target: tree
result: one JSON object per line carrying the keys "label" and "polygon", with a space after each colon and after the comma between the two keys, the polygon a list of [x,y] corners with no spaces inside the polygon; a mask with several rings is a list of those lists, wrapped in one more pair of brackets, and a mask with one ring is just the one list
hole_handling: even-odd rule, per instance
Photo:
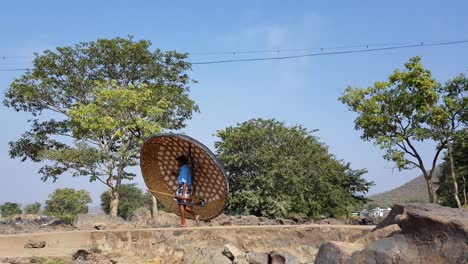
{"label": "tree", "polygon": [[36,203],[26,205],[24,209],[24,213],[27,214],[39,214],[40,212],[41,204],[38,202],[34,202]]}
{"label": "tree", "polygon": [[60,47],[55,51],[47,50],[35,56],[33,68],[12,83],[5,93],[4,104],[16,110],[30,113],[32,117],[30,121],[31,129],[23,134],[19,140],[10,143],[10,156],[24,161],[29,159],[35,162],[49,161],[39,170],[44,181],[50,178],[55,181],[60,175],[67,172],[74,176],[88,176],[90,181],[98,181],[108,186],[111,197],[110,202],[111,214],[116,216],[119,201],[118,189],[123,179],[131,180],[135,175],[126,170],[138,163],[140,145],[143,139],[151,134],[171,129],[180,129],[198,108],[188,95],[190,79],[186,73],[191,69],[191,64],[185,61],[187,55],[173,51],[163,52],[158,49],[150,51],[150,41],[135,41],[131,38],[99,39],[94,42],[79,43],[73,47]]}
{"label": "tree", "polygon": [[[146,207],[150,209],[152,205],[152,195],[148,193],[143,193],[141,189],[136,186],[136,184],[122,184],[118,190],[120,199],[118,211],[118,216],[126,219],[131,216],[133,212],[137,209],[141,207]],[[101,194],[101,206],[102,210],[106,213],[110,213],[109,201],[111,198],[108,191]]]}
{"label": "tree", "polygon": [[[373,142],[386,151],[384,158],[394,162],[399,170],[415,168],[416,167],[420,169],[426,181],[430,202],[434,203],[434,193],[432,179],[439,155],[446,145],[448,140],[439,136],[434,129],[434,110],[438,105],[439,95],[438,90],[441,86],[432,76],[429,70],[424,69],[420,62],[420,57],[415,57],[405,64],[406,71],[395,70],[389,77],[387,82],[375,82],[373,86],[366,88],[347,87],[343,96],[338,99],[359,115],[355,118],[355,129],[362,131],[361,139]],[[437,145],[432,156],[432,161],[429,166],[424,162],[415,143],[428,140],[436,140]]]}
{"label": "tree", "polygon": [[441,167],[441,172],[439,178],[439,185],[437,190],[438,202],[445,206],[458,207],[458,203],[455,199],[455,197],[462,197],[462,201],[463,206],[467,206],[467,195],[468,187],[467,183],[468,175],[468,129],[464,128],[455,134],[452,146],[453,146],[452,156],[453,164],[457,177],[455,178],[457,185],[461,187],[457,191],[457,196],[454,195],[454,179],[452,176],[452,168],[450,159],[447,152],[444,158],[444,161]]}
{"label": "tree", "polygon": [[[433,110],[434,114],[432,123],[436,136],[439,141],[445,140],[447,143],[447,152],[445,156],[445,166],[446,164],[445,173],[449,168],[452,185],[453,186],[452,191],[453,200],[458,208],[462,207],[459,197],[458,182],[456,174],[457,169],[455,166],[453,150],[453,143],[458,132],[465,127],[468,122],[467,116],[468,110],[468,97],[466,96],[468,92],[468,79],[462,74],[449,81],[440,91],[442,102],[440,105]],[[463,141],[463,136],[458,138]],[[459,144],[463,144],[463,142],[459,142]]]}
{"label": "tree", "polygon": [[8,217],[21,214],[22,212],[20,204],[11,202],[7,202],[0,206],[0,212],[2,217]]}
{"label": "tree", "polygon": [[62,189],[57,189],[50,195],[48,200],[46,200],[45,205],[44,214],[47,215],[56,217],[65,222],[68,223],[72,222],[76,215],[80,214],[84,214],[88,212],[88,208],[87,204],[93,202],[88,192],[84,190],[75,190],[71,188],[64,188]]}
{"label": "tree", "polygon": [[217,155],[224,165],[227,173],[230,189],[230,194],[227,211],[264,216],[288,217],[295,215],[310,217],[317,217],[321,215],[345,215],[354,204],[366,200],[362,194],[366,193],[372,183],[366,181],[361,177],[365,170],[352,170],[349,165],[335,159],[333,155],[329,154],[327,148],[304,128],[300,126],[288,127],[283,123],[270,119],[253,119],[233,127],[229,127],[216,133],[219,139],[215,144]]}

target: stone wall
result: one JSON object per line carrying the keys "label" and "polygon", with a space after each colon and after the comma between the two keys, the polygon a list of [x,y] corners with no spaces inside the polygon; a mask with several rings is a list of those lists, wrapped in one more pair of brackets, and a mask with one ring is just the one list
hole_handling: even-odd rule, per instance
{"label": "stone wall", "polygon": [[274,250],[288,253],[297,257],[301,263],[312,263],[321,244],[329,240],[344,241],[353,241],[371,231],[373,227],[363,226],[338,226],[308,225],[306,226],[249,226],[203,227],[182,229],[178,228],[127,230],[120,230],[91,233],[92,246],[107,252],[118,252],[138,256],[150,257],[176,255],[180,255],[187,264],[196,261],[202,263],[221,262],[232,263],[222,253],[224,245],[229,244],[245,252],[269,253]]}
{"label": "stone wall", "polygon": [[[313,263],[316,254],[320,245],[328,240],[343,241],[353,241],[371,231],[375,226],[325,225],[276,225],[272,226],[224,226],[212,227],[208,226],[181,228],[158,228],[111,230],[94,230],[6,235],[0,235],[0,260],[4,257],[53,256],[61,256],[70,255],[80,249],[99,249],[102,253],[112,257],[127,256],[133,256],[140,260],[171,256],[175,256],[184,263],[231,263],[233,262],[222,253],[226,245],[230,245],[238,249],[243,254],[251,253],[268,254],[273,251],[282,252],[286,255],[294,256],[302,263]],[[23,247],[29,241],[45,241],[45,247],[38,249],[28,249]]]}

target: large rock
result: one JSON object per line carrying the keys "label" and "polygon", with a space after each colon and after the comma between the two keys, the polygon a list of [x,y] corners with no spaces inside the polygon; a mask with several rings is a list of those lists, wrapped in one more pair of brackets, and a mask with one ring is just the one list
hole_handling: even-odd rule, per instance
{"label": "large rock", "polygon": [[44,248],[46,244],[46,241],[31,241],[31,240],[27,242],[24,246],[24,248]]}
{"label": "large rock", "polygon": [[119,217],[112,216],[104,214],[78,214],[75,218],[73,224],[74,227],[84,230],[95,229],[101,230],[102,229],[114,229],[118,228],[133,227],[123,219]]}
{"label": "large rock", "polygon": [[324,244],[320,247],[316,257],[315,264],[343,263],[351,263],[352,255],[354,252],[358,251],[358,252],[364,249],[364,245],[360,243],[352,243],[335,241],[331,241]]}
{"label": "large rock", "polygon": [[[156,223],[160,226],[176,226],[179,222],[180,224],[180,217],[173,213],[171,213],[160,210],[156,215],[155,218]],[[192,221],[188,219],[186,220],[190,223]]]}
{"label": "large rock", "polygon": [[269,257],[267,253],[259,252],[248,252],[246,255],[246,260],[251,264],[268,264],[269,260]]}
{"label": "large rock", "polygon": [[391,224],[393,225],[386,226],[380,229],[377,229],[372,232],[369,233],[360,238],[353,242],[364,244],[368,244],[370,242],[377,240],[395,235],[401,233],[401,231],[400,227],[396,224]]}
{"label": "large rock", "polygon": [[406,205],[395,205],[389,215],[371,233],[354,241],[365,245],[364,249],[351,252],[342,244],[333,242],[324,244],[320,247],[315,263],[366,263],[393,264],[420,263],[449,264],[468,263],[468,209],[457,209],[444,207],[432,204],[410,204]]}
{"label": "large rock", "polygon": [[144,207],[135,210],[132,214],[129,219],[131,223],[139,227],[144,226],[156,226],[156,221],[152,218],[151,211],[148,209]]}
{"label": "large rock", "polygon": [[245,257],[244,256],[244,252],[239,249],[233,245],[229,244],[225,244],[224,247],[224,249],[222,253],[231,260],[233,261],[236,259]]}
{"label": "large rock", "polygon": [[281,250],[275,250],[271,252],[270,251],[269,257],[270,255],[271,264],[299,264],[299,261],[297,257],[293,255],[288,252]]}

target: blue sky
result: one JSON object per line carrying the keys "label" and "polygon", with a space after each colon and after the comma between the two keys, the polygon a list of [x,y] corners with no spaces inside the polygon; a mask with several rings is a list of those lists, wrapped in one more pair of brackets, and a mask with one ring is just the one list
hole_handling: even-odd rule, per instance
{"label": "blue sky", "polygon": [[[72,3],[45,1],[5,1],[1,3],[0,30],[0,56],[32,56],[33,52],[104,38],[132,35],[137,39],[151,40],[154,48],[195,53],[208,52],[299,49],[308,48],[459,40],[467,40],[468,2],[463,1],[214,1],[76,1]],[[394,69],[399,68],[412,56],[421,56],[423,63],[441,83],[460,73],[468,71],[468,44],[453,46],[427,47],[400,50],[304,58],[278,61],[250,62],[209,65],[194,65],[191,75],[199,83],[192,85],[190,95],[200,106],[201,113],[195,115],[183,131],[212,148],[216,131],[256,117],[275,118],[290,125],[300,124],[311,130],[318,129],[317,135],[337,158],[351,163],[353,168],[368,168],[366,178],[376,183],[370,193],[389,190],[419,175],[418,170],[399,172],[393,169],[393,165],[383,160],[381,150],[370,143],[361,141],[353,123],[355,115],[337,100],[344,88],[349,85],[365,87],[378,80],[384,80]],[[89,183],[86,178],[72,178],[65,174],[55,183],[43,183],[37,173],[40,164],[9,159],[8,142],[17,139],[28,127],[26,114],[15,112],[0,105],[0,120],[3,127],[0,134],[0,204],[6,201],[16,201],[24,204],[36,201],[44,201],[54,189],[65,187],[84,188],[91,192],[95,204],[99,203],[98,196],[107,188],[99,183]],[[225,59],[294,55],[305,53],[280,52],[236,55],[211,55],[193,54],[190,58],[191,62]],[[31,58],[0,59],[0,69],[24,68],[31,66]],[[0,72],[0,100],[13,79],[21,75],[22,71]],[[434,148],[431,144],[420,145],[427,163]],[[137,183],[144,187],[138,168]]]}

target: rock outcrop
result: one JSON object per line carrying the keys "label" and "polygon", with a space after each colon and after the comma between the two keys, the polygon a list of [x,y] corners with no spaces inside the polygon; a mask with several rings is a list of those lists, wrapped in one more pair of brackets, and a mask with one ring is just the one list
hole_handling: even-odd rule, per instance
{"label": "rock outcrop", "polygon": [[419,263],[450,264],[468,263],[468,209],[457,209],[444,207],[432,204],[409,204],[407,205],[395,205],[389,215],[370,233],[350,243],[330,242],[323,244],[320,248],[315,261],[316,264],[326,263],[355,264],[371,263],[394,264]]}
{"label": "rock outcrop", "polygon": [[92,229],[101,230],[106,230],[122,228],[129,228],[134,227],[123,219],[119,217],[112,216],[104,214],[78,214],[75,218],[73,224],[74,227],[81,230],[88,230]]}

